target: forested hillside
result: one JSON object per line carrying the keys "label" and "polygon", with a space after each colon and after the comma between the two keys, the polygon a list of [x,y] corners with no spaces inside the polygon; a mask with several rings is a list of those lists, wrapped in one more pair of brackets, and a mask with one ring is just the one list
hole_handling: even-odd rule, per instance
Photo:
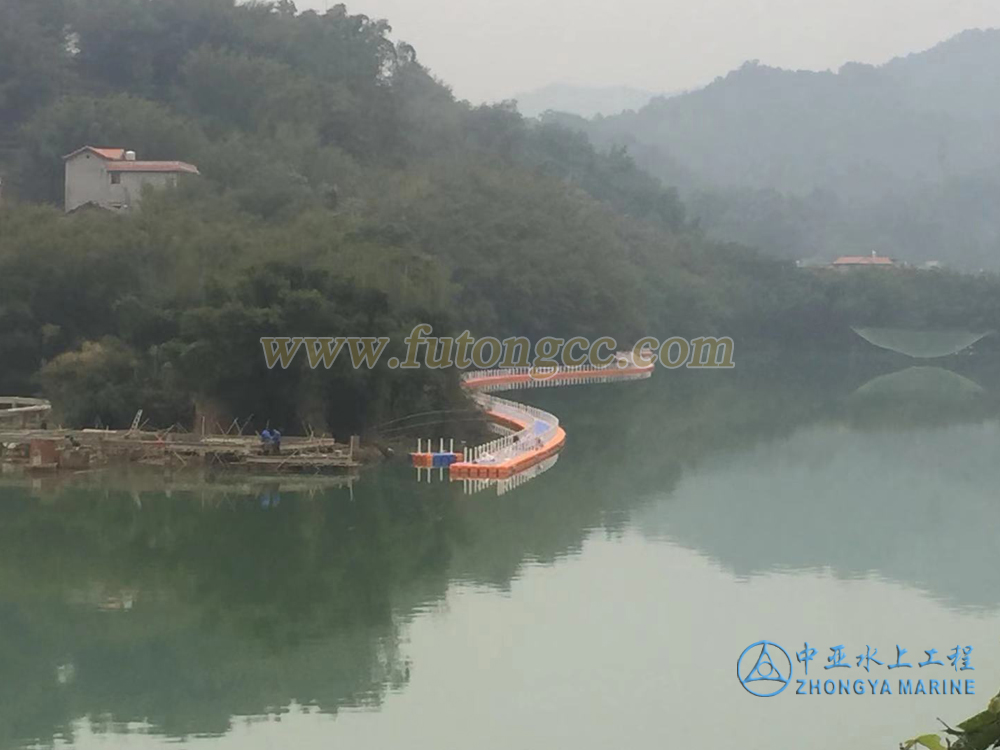
{"label": "forested hillside", "polygon": [[828,257],[877,251],[912,261],[941,260],[967,269],[1000,268],[1000,218],[992,209],[1000,190],[1000,31],[968,31],[930,50],[876,66],[852,63],[835,72],[787,71],[750,62],[700,90],[669,99],[657,99],[640,111],[588,122],[566,117],[549,117],[586,130],[600,147],[626,143],[639,163],[691,197],[692,211],[717,237],[741,240],[788,258]]}
{"label": "forested hillside", "polygon": [[[641,170],[622,149],[595,150],[581,133],[523,120],[511,103],[471,108],[426,71],[412,46],[390,42],[388,24],[335,7],[325,14],[298,13],[290,2],[236,5],[233,0],[8,0],[0,5],[0,161],[5,205],[0,211],[0,392],[51,395],[68,423],[126,424],[139,407],[158,424],[192,420],[196,412],[228,416],[255,414],[295,431],[304,420],[341,434],[458,399],[455,372],[334,369],[267,371],[258,338],[275,335],[390,335],[397,341],[418,322],[431,322],[439,333],[487,335],[611,335],[626,343],[640,336],[723,334],[809,345],[843,336],[849,323],[914,322],[986,327],[1000,322],[993,279],[887,274],[878,279],[803,275],[790,265],[760,259],[744,248],[710,243],[687,218],[676,192]],[[144,199],[142,210],[120,216],[94,209],[62,214],[62,156],[85,144],[135,149],[142,159],[178,159],[196,164],[203,176]]]}

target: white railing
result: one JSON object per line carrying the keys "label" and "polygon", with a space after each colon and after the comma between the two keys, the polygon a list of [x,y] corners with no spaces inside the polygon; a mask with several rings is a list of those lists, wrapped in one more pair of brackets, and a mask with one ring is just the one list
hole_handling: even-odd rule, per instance
{"label": "white railing", "polygon": [[[578,373],[594,373],[591,377],[574,378],[571,382],[575,384],[603,383],[615,380],[625,380],[645,378],[651,375],[651,365],[636,365],[633,355],[630,351],[617,353],[613,361],[607,365],[597,366],[587,364],[576,366],[530,367],[501,368],[463,372],[460,377],[463,383],[482,392],[486,392],[567,385],[557,376]],[[506,379],[526,376],[530,379],[517,382],[502,382]],[[483,383],[475,382],[494,379],[501,381],[494,383]],[[612,371],[616,375],[608,375]]]}
{"label": "white railing", "polygon": [[[554,437],[559,427],[559,419],[552,414],[528,405],[488,395],[488,391],[566,385],[555,376],[571,373],[592,372],[592,377],[574,378],[572,382],[583,384],[613,380],[647,378],[651,375],[650,369],[637,366],[631,352],[619,352],[610,364],[599,367],[584,365],[571,367],[561,366],[544,368],[526,367],[502,368],[462,373],[461,379],[476,391],[475,399],[482,408],[518,422],[526,422],[527,426],[483,444],[469,448],[464,458],[466,462],[486,465],[502,463],[544,446]],[[530,375],[530,379],[521,382],[475,383],[476,380],[509,378]],[[639,370],[631,373],[623,372],[628,369]],[[621,366],[622,359],[628,364],[625,368]],[[614,370],[615,375],[606,374]]]}
{"label": "white railing", "polygon": [[47,400],[21,397],[0,397],[0,426],[9,429],[25,430],[32,426],[40,426],[51,411],[51,405]]}
{"label": "white railing", "polygon": [[487,429],[491,432],[498,435],[503,436],[511,435],[517,432],[517,430],[496,422],[491,422],[487,424]]}
{"label": "white railing", "polygon": [[559,419],[552,414],[528,405],[477,392],[475,399],[480,406],[489,411],[511,420],[527,424],[522,429],[480,445],[470,448],[466,461],[485,465],[505,462],[543,446],[554,437],[559,426]]}
{"label": "white railing", "polygon": [[41,399],[22,397],[0,397],[0,416],[9,416],[33,413],[46,413],[51,411],[51,405],[49,401]]}

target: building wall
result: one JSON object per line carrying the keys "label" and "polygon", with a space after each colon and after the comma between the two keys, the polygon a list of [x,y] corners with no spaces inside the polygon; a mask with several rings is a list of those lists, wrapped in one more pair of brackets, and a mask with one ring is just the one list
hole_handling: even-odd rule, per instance
{"label": "building wall", "polygon": [[125,202],[131,207],[137,207],[141,201],[143,187],[148,186],[155,188],[173,187],[177,182],[177,173],[167,173],[123,172],[121,176],[121,183],[118,187],[122,188],[125,198]]}
{"label": "building wall", "polygon": [[95,154],[84,152],[66,161],[65,168],[65,211],[71,211],[88,203],[95,203],[101,205],[110,205],[112,201],[111,187],[110,178],[106,169],[106,161]]}
{"label": "building wall", "polygon": [[71,211],[85,204],[92,203],[108,208],[137,207],[141,200],[143,187],[147,185],[158,188],[176,185],[178,175],[174,173],[144,172],[119,172],[120,184],[112,184],[112,173],[108,172],[106,160],[92,153],[84,152],[66,161],[65,171],[65,211]]}

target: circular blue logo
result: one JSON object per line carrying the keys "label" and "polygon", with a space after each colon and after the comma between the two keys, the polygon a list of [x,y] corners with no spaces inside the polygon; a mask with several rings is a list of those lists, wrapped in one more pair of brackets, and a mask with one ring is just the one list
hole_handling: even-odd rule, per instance
{"label": "circular blue logo", "polygon": [[772,697],[778,695],[788,686],[792,676],[792,664],[788,653],[778,644],[768,641],[759,641],[745,648],[737,662],[737,676],[742,686],[753,695],[760,697]]}

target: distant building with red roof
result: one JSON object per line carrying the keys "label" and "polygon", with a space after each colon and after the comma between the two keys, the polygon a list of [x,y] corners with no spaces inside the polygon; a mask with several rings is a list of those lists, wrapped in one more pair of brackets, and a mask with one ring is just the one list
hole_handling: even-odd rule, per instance
{"label": "distant building with red roof", "polygon": [[180,175],[201,174],[194,165],[179,161],[137,161],[135,152],[120,148],[102,148],[85,146],[65,156],[65,210],[69,212],[86,205],[92,205],[114,210],[125,210],[138,206],[141,200],[143,189],[148,186],[158,188],[176,185]]}
{"label": "distant building with red roof", "polygon": [[833,262],[832,267],[836,268],[845,269],[860,267],[870,267],[872,266],[885,267],[897,266],[897,262],[891,258],[877,255],[874,251],[870,256],[842,256]]}

